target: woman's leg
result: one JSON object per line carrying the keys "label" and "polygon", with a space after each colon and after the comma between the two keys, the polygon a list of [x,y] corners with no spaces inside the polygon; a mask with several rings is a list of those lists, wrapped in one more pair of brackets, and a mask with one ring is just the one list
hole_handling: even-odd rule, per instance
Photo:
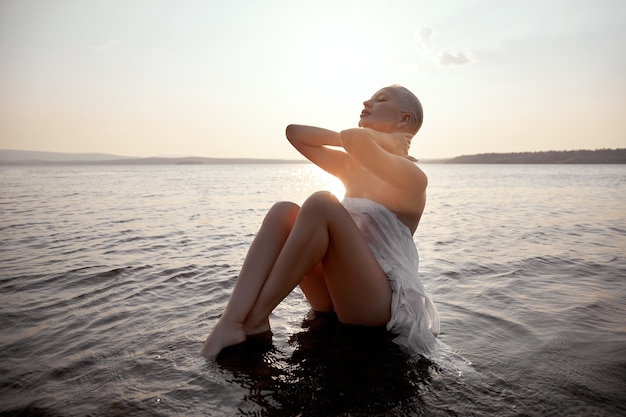
{"label": "woman's leg", "polygon": [[262,332],[269,329],[268,320],[256,322],[254,327],[246,326],[246,319],[256,300],[291,230],[299,210],[298,206],[294,203],[282,202],[274,205],[267,214],[259,231],[250,247],[229,301],[220,319],[204,343],[200,354],[210,358],[216,356],[222,348],[228,346],[242,342],[246,339],[246,335]]}
{"label": "woman's leg", "polygon": [[[372,326],[384,325],[390,319],[391,289],[387,279],[351,217],[337,199],[330,193],[320,192],[312,195],[302,206],[291,231],[252,309],[248,314],[247,321],[252,326],[264,323],[271,312],[305,276],[321,263],[327,290],[334,309],[340,321],[345,323]],[[314,285],[314,281],[302,281],[306,284],[302,290],[307,291],[307,285]]]}
{"label": "woman's leg", "polygon": [[[224,314],[202,348],[201,355],[214,358],[223,348],[245,341],[246,329],[268,329],[268,316],[274,309],[306,275],[320,279],[319,270],[315,270],[321,262],[330,302],[340,321],[345,323],[370,326],[384,325],[390,318],[391,288],[384,274],[352,219],[340,202],[330,193],[320,192],[312,195],[299,211],[294,208],[293,213],[298,213],[293,227],[287,226],[288,222],[279,222],[287,235],[276,256],[269,257],[272,264],[260,262],[258,264],[270,268],[269,275],[263,275],[268,269],[261,268],[262,274],[258,274],[256,279],[242,278],[244,270],[251,268],[257,256],[249,254],[256,251],[251,247],[248,257],[250,267],[243,269]],[[261,231],[268,228],[265,222],[252,246],[264,246]],[[319,297],[320,302],[328,304],[328,300]],[[320,290],[318,294],[323,294],[326,290]],[[268,226],[274,223],[268,220]]]}
{"label": "woman's leg", "polygon": [[322,263],[321,262],[305,275],[303,280],[299,284],[300,287],[311,307],[314,311],[321,312],[331,312],[335,310],[326,284]]}

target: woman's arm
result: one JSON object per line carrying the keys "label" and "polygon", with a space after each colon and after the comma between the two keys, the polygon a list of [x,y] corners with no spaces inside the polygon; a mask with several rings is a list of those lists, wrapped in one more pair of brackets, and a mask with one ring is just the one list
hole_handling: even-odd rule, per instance
{"label": "woman's arm", "polygon": [[329,130],[312,126],[296,125],[289,125],[286,129],[286,135],[291,144],[304,156],[312,162],[331,174],[340,177],[352,158],[348,154],[339,150],[332,149],[327,146],[342,147],[339,133]]}
{"label": "woman's arm", "polygon": [[423,193],[427,185],[427,177],[416,165],[407,158],[407,154],[411,139],[411,135],[403,133],[385,133],[366,128],[356,128],[343,131],[339,133],[341,144],[348,154],[369,171],[386,182],[404,191]]}

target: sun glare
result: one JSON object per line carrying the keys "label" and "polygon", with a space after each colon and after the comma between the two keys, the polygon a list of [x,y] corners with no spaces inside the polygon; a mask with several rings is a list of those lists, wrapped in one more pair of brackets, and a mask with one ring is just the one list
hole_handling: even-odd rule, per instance
{"label": "sun glare", "polygon": [[291,184],[292,191],[297,193],[297,199],[294,195],[294,200],[304,201],[309,195],[317,191],[328,191],[335,195],[338,199],[342,200],[345,194],[345,189],[342,182],[337,178],[325,172],[315,165],[304,165],[298,169],[293,174]]}
{"label": "sun glare", "polygon": [[324,185],[322,189],[329,191],[336,196],[340,200],[344,198],[345,192],[345,188],[342,182],[338,178],[331,175],[325,172],[320,170],[316,170],[315,175],[319,177],[319,181]]}
{"label": "sun glare", "polygon": [[320,30],[312,31],[310,37],[305,41],[306,45],[302,50],[307,53],[299,58],[307,65],[302,65],[306,73],[302,74],[314,91],[324,92],[333,89],[344,92],[349,96],[356,94],[365,94],[362,90],[373,83],[381,69],[374,58],[381,55],[380,46],[375,39],[367,39],[357,22],[350,23],[350,20],[338,22],[330,20]]}

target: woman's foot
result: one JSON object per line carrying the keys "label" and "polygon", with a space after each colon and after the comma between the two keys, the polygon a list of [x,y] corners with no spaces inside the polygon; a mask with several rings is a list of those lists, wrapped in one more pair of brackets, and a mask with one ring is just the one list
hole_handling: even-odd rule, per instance
{"label": "woman's foot", "polygon": [[213,330],[206,339],[200,351],[200,355],[212,360],[216,358],[219,353],[225,348],[231,346],[244,342],[246,339],[246,334],[243,329],[243,325],[224,322],[220,319]]}

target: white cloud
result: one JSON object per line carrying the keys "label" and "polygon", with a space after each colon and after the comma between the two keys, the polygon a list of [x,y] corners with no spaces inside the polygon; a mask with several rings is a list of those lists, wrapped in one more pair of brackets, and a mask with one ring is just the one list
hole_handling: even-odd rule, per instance
{"label": "white cloud", "polygon": [[478,58],[471,52],[455,51],[446,51],[444,50],[437,55],[437,61],[440,65],[445,66],[455,66],[475,63],[479,62]]}
{"label": "white cloud", "polygon": [[433,46],[433,29],[426,26],[422,26],[417,29],[414,35],[418,52],[420,64],[417,66],[421,69],[425,65],[434,63],[443,66],[457,66],[479,62],[478,57],[474,54],[468,51],[462,51],[439,49]]}
{"label": "white cloud", "polygon": [[418,45],[429,52],[432,48],[431,43],[431,39],[433,31],[432,28],[428,27],[422,26],[416,32],[414,36],[416,41]]}

